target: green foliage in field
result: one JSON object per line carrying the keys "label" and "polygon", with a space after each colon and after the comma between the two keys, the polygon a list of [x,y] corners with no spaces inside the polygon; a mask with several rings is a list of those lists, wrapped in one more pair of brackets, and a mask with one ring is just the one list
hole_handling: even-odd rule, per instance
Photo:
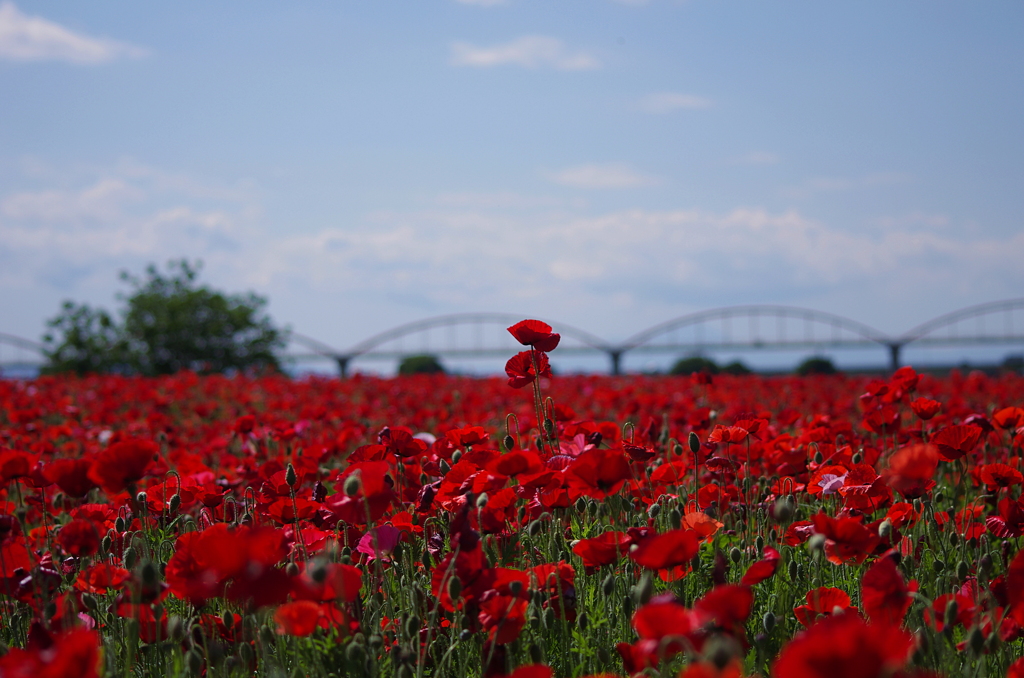
{"label": "green foliage in field", "polygon": [[165,275],[153,265],[148,266],[144,280],[124,272],[120,277],[132,287],[131,293],[122,297],[126,305],[121,311],[122,320],[119,324],[106,311],[66,301],[59,314],[48,322],[49,331],[44,337],[48,362],[44,369],[46,373],[126,372],[147,375],[172,374],[183,369],[206,373],[253,369],[280,369],[274,350],[284,345],[284,335],[263,311],[267,300],[253,293],[228,295],[197,283],[199,267],[181,259],[171,262]]}

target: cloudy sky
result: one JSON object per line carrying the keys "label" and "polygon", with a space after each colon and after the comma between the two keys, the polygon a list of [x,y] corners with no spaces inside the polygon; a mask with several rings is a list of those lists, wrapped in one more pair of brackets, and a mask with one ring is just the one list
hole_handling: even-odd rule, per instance
{"label": "cloudy sky", "polygon": [[94,3],[2,0],[0,9],[0,331],[37,339],[64,298],[117,308],[118,271],[183,257],[204,261],[204,280],[229,291],[254,290],[269,297],[273,319],[341,349],[402,322],[455,311],[501,311],[560,320],[614,341],[680,314],[733,304],[778,303],[831,311],[893,333],[962,306],[1022,295],[1024,278],[1024,4],[1017,2],[730,2],[659,0],[438,0],[410,3],[254,2]]}

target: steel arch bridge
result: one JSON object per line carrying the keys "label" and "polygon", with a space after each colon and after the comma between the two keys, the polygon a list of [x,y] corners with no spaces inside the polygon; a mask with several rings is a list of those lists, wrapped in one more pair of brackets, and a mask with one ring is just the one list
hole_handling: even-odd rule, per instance
{"label": "steel arch bridge", "polygon": [[[507,327],[523,319],[522,315],[502,313],[461,313],[432,317],[404,324],[374,335],[343,351],[333,349],[315,340],[293,333],[291,338],[315,355],[335,360],[343,377],[347,374],[350,363],[357,358],[374,359],[400,359],[416,353],[430,353],[445,357],[505,357],[523,348],[506,331]],[[598,337],[578,328],[556,323],[563,338],[558,350],[562,354],[587,354],[597,352],[609,353],[615,348]],[[313,357],[307,354],[292,356],[298,358]],[[410,344],[405,341],[409,338],[419,338]]]}
{"label": "steel arch bridge", "polygon": [[[578,328],[551,322],[563,337],[558,354],[607,354],[613,375],[620,373],[622,356],[628,353],[675,353],[711,350],[809,349],[885,347],[889,352],[891,369],[899,368],[901,350],[908,346],[1024,345],[1024,297],[974,305],[935,318],[894,337],[857,321],[827,312],[797,307],[773,305],[751,305],[717,308],[681,316],[637,333],[620,343],[609,342]],[[355,360],[394,360],[422,352],[450,358],[506,357],[522,348],[505,329],[525,316],[505,313],[461,313],[433,317],[406,323],[374,335],[343,351],[303,334],[290,332],[288,344],[301,350],[284,353],[285,359],[327,359],[335,362],[344,377]],[[37,368],[43,364],[43,345],[11,334],[0,333],[0,368]],[[7,359],[11,351],[17,353],[17,359]]]}
{"label": "steel arch bridge", "polygon": [[11,334],[0,332],[0,375],[5,370],[38,369],[44,364],[44,347],[41,343]]}

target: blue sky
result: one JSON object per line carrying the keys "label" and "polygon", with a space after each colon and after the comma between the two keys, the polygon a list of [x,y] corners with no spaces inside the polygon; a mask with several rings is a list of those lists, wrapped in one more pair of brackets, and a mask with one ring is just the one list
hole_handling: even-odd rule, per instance
{"label": "blue sky", "polygon": [[1024,279],[1024,4],[1017,2],[801,2],[440,0],[411,3],[233,3],[5,2],[0,9],[0,330],[35,339],[66,297],[114,309],[118,271],[183,256],[205,261],[204,280],[227,290],[265,293],[275,320],[341,349],[395,324],[442,313],[486,310],[557,319],[615,341],[682,313],[732,304],[777,303],[828,310],[894,333],[961,306],[1022,295]]}

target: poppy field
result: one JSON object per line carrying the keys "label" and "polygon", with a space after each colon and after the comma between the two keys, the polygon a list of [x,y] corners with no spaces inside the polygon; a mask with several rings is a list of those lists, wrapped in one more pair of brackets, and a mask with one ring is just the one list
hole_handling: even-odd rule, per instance
{"label": "poppy field", "polygon": [[283,376],[52,376],[0,384],[0,678],[311,676],[473,676],[529,678],[599,676],[839,678],[961,676],[1024,677],[1024,505],[1020,454],[1024,441],[1024,378],[1013,374],[928,376],[906,367],[884,377],[618,376],[551,375],[547,353],[557,350],[559,336],[543,323],[526,320],[508,329],[526,349],[509,359],[503,379],[427,375],[293,380]]}

